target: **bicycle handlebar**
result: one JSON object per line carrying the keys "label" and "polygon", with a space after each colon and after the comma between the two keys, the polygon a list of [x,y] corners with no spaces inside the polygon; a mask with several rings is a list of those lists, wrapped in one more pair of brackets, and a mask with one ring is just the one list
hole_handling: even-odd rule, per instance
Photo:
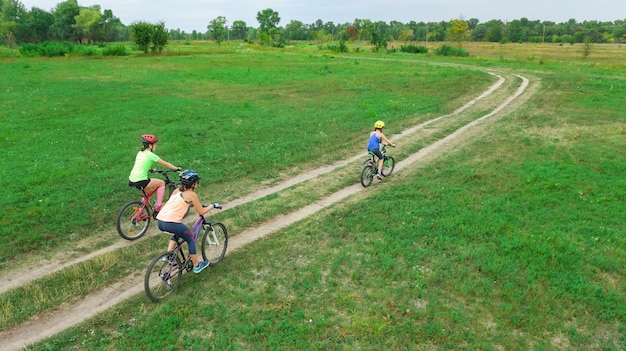
{"label": "bicycle handlebar", "polygon": [[151,173],[164,174],[174,172],[178,172],[180,171],[180,167],[178,170],[170,170],[172,169],[164,170],[150,169],[149,172]]}

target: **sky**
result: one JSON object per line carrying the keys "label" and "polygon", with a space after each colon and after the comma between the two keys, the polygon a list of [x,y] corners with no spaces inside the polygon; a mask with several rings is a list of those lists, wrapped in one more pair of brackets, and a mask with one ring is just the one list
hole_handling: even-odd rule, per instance
{"label": "sky", "polygon": [[[164,22],[167,29],[179,29],[188,33],[193,31],[206,32],[209,22],[219,16],[226,17],[228,27],[236,20],[241,20],[251,27],[258,27],[257,13],[268,8],[278,12],[280,19],[279,26],[283,27],[293,20],[297,20],[305,24],[311,24],[319,20],[336,24],[353,23],[355,19],[369,19],[373,21],[426,22],[435,22],[475,18],[481,23],[496,19],[507,21],[524,18],[531,20],[550,21],[559,23],[574,19],[578,22],[591,20],[604,21],[626,20],[626,1],[622,0],[498,0],[387,0],[383,1],[365,0],[78,0],[79,6],[100,5],[102,10],[109,9],[127,26],[137,21],[146,21],[151,23]],[[61,0],[19,0],[27,10],[36,7],[49,11],[53,10]]]}

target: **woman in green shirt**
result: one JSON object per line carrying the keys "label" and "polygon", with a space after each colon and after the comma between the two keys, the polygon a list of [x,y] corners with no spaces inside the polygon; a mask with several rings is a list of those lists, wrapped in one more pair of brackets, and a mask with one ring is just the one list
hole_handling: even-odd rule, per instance
{"label": "woman in green shirt", "polygon": [[165,190],[165,184],[162,179],[154,178],[149,178],[148,173],[152,166],[156,162],[167,168],[180,171],[181,169],[162,159],[153,152],[156,148],[158,139],[153,135],[146,134],[142,136],[143,148],[137,153],[134,165],[129,176],[129,185],[144,190],[148,194],[155,189],[157,189],[157,199],[155,211],[158,213],[162,206],[162,203]]}

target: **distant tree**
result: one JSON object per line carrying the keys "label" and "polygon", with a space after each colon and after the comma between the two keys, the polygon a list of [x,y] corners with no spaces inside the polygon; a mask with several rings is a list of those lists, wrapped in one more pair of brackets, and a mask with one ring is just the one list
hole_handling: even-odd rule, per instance
{"label": "distant tree", "polygon": [[269,39],[268,43],[273,46],[276,47],[283,47],[284,45],[284,35],[283,37],[284,30],[281,28],[271,28],[269,31]]}
{"label": "distant tree", "polygon": [[33,7],[30,12],[30,20],[29,27],[31,28],[34,42],[42,42],[50,39],[50,29],[54,22],[54,18],[52,14],[44,10],[39,8]]}
{"label": "distant tree", "polygon": [[469,27],[467,22],[461,18],[451,20],[451,24],[448,30],[448,35],[451,41],[456,42],[458,47],[461,48],[465,40],[469,33]]}
{"label": "distant tree", "polygon": [[323,20],[319,19],[317,19],[314,23],[310,25],[310,30],[314,31],[318,31],[324,29],[324,24]]}
{"label": "distant tree", "polygon": [[284,34],[286,40],[306,40],[310,38],[302,21],[293,20],[285,26],[285,30]]}
{"label": "distant tree", "polygon": [[335,22],[329,21],[324,24],[324,30],[331,35],[331,40],[334,40],[334,37],[337,32],[337,28],[334,23]]}
{"label": "distant tree", "polygon": [[269,8],[262,11],[258,12],[256,17],[259,24],[259,32],[258,34],[261,41],[266,44],[274,46],[281,46],[282,40],[282,32],[278,29],[278,25],[280,21],[279,13]]}
{"label": "distant tree", "polygon": [[380,21],[376,22],[372,22],[368,20],[366,20],[365,28],[370,36],[369,42],[372,46],[372,51],[377,52],[382,49],[386,49],[388,44],[387,37],[387,33],[386,33],[388,26],[385,22]]}
{"label": "distant tree", "polygon": [[365,28],[366,24],[366,22],[372,22],[368,19],[360,19],[356,18],[353,22],[352,25],[356,27],[356,28],[360,30]]}
{"label": "distant tree", "polygon": [[587,59],[591,53],[592,51],[593,45],[590,37],[588,36],[586,36],[583,40],[584,46],[583,44],[583,49],[582,53],[583,55],[583,59]]}
{"label": "distant tree", "polygon": [[168,31],[165,27],[165,22],[158,22],[157,24],[153,25],[152,32],[151,42],[152,44],[151,48],[152,52],[156,52],[161,53],[167,44],[169,39],[169,35]]}
{"label": "distant tree", "polygon": [[77,41],[81,42],[86,41],[87,43],[91,42],[96,38],[101,38],[102,29],[101,22],[102,15],[101,14],[99,5],[95,5],[89,8],[81,8],[78,15],[75,18],[75,23],[70,26],[74,29],[74,31]]}
{"label": "distant tree", "polygon": [[210,37],[220,46],[222,41],[224,40],[227,35],[227,31],[226,26],[227,21],[225,17],[221,16],[216,17],[218,18],[213,19],[207,27]]}
{"label": "distant tree", "polygon": [[485,41],[490,42],[501,42],[504,37],[504,33],[505,27],[504,23],[500,20],[491,20],[485,24],[487,28],[485,35]]}
{"label": "distant tree", "polygon": [[333,39],[332,38],[331,34],[327,34],[325,30],[323,29],[319,29],[321,30],[313,31],[313,36],[317,45],[322,45],[325,43],[329,42]]}
{"label": "distant tree", "polygon": [[169,31],[169,35],[171,40],[182,40],[186,39],[186,34],[179,28],[175,29],[170,29]]}
{"label": "distant tree", "polygon": [[427,36],[428,30],[428,26],[426,23],[422,22],[416,23],[415,21],[411,21],[408,26],[409,29],[413,31],[414,35],[414,40],[419,41],[425,41]]}
{"label": "distant tree", "polygon": [[522,40],[523,31],[522,22],[519,20],[511,20],[506,26],[506,35],[508,39],[508,41],[513,42],[521,42]]}
{"label": "distant tree", "polygon": [[471,31],[470,36],[471,40],[477,42],[481,42],[485,41],[486,34],[488,27],[486,24],[479,24]]}
{"label": "distant tree", "polygon": [[346,31],[349,38],[349,39],[354,41],[358,40],[359,36],[359,31],[357,27],[353,25],[351,25],[347,27]]}
{"label": "distant tree", "polygon": [[246,39],[248,42],[252,42],[257,39],[259,38],[259,36],[258,29],[257,29],[253,27],[247,27]]}
{"label": "distant tree", "polygon": [[442,26],[442,22],[429,22],[425,23],[426,31],[426,41],[431,42],[435,42],[444,41],[446,33],[447,21],[446,26]]}
{"label": "distant tree", "polygon": [[614,22],[613,33],[613,35],[616,41],[620,43],[622,43],[626,42],[626,20],[618,20]]}
{"label": "distant tree", "polygon": [[240,20],[235,20],[232,25],[231,28],[231,33],[233,39],[244,40],[246,39],[247,30],[247,26],[245,21]]}
{"label": "distant tree", "polygon": [[114,16],[112,10],[108,9],[105,9],[101,18],[101,40],[108,42],[118,41],[121,40],[126,40],[123,35],[125,26],[121,23],[120,19]]}
{"label": "distant tree", "polygon": [[75,32],[72,27],[76,22],[74,18],[80,14],[80,9],[77,0],[66,0],[66,1],[58,3],[53,12],[54,22],[52,27],[55,37],[61,40],[73,40],[75,36]]}
{"label": "distant tree", "polygon": [[29,15],[24,6],[19,0],[0,0],[0,35],[6,44],[11,47],[16,43],[14,42],[25,41],[31,31],[28,25],[28,15]]}
{"label": "distant tree", "polygon": [[471,31],[475,29],[479,22],[479,20],[475,18],[470,18],[467,22],[468,24],[468,29]]}
{"label": "distant tree", "polygon": [[414,39],[414,33],[412,29],[404,29],[400,31],[398,38],[399,41],[407,42]]}
{"label": "distant tree", "polygon": [[23,19],[26,15],[27,11],[24,6],[20,1],[16,0],[0,0],[0,23],[8,22],[12,22],[16,23]]}
{"label": "distant tree", "polygon": [[388,40],[399,40],[400,33],[407,28],[407,25],[403,24],[402,22],[396,21],[390,21],[389,25],[387,29],[386,33]]}
{"label": "distant tree", "polygon": [[143,52],[147,54],[150,48],[150,45],[152,41],[152,37],[154,30],[154,26],[150,23],[143,21],[139,21],[131,24],[131,33],[132,39],[136,44]]}
{"label": "distant tree", "polygon": [[280,21],[279,13],[269,8],[257,13],[256,19],[259,23],[259,32],[269,33],[270,29],[277,28]]}

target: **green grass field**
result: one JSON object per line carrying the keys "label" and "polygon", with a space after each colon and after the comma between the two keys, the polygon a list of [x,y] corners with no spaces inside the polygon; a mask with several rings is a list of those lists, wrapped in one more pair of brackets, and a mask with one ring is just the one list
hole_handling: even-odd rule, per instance
{"label": "green grass field", "polygon": [[[357,59],[338,59],[327,56],[287,55],[283,53],[241,52],[235,50],[224,54],[163,57],[133,57],[98,59],[37,59],[5,60],[0,67],[4,79],[1,142],[3,167],[0,176],[6,182],[18,176],[19,185],[0,200],[3,209],[2,224],[8,236],[0,252],[0,263],[36,248],[44,241],[48,244],[61,245],[71,239],[69,233],[82,237],[111,226],[121,205],[138,195],[126,186],[128,173],[140,144],[140,134],[156,134],[161,140],[158,153],[162,158],[182,167],[196,169],[207,179],[216,200],[235,197],[260,183],[275,181],[284,173],[289,174],[331,161],[327,156],[330,151],[338,157],[362,148],[364,135],[376,119],[385,119],[397,131],[431,114],[443,113],[459,103],[456,89],[445,88],[457,81],[459,69],[439,67],[434,70],[416,62],[395,63],[388,65]],[[465,72],[459,88],[476,94],[491,78],[475,72]]]}
{"label": "green grass field", "polygon": [[[362,152],[368,131],[375,120],[384,119],[388,135],[459,108],[495,82],[483,69],[529,75],[537,90],[520,106],[440,157],[387,179],[367,193],[334,206],[232,254],[208,274],[185,276],[181,290],[160,304],[152,304],[143,293],[89,321],[29,348],[33,350],[177,350],[181,349],[278,350],[622,350],[626,348],[626,226],[626,167],[625,78],[622,47],[603,48],[597,60],[563,55],[553,47],[511,45],[511,50],[471,47],[469,59],[445,59],[432,56],[374,55],[367,52],[333,55],[311,49],[263,50],[237,45],[159,57],[27,59],[1,59],[0,64],[2,109],[0,113],[0,177],[6,193],[0,200],[3,244],[0,253],[3,270],[11,270],[24,258],[35,261],[39,255],[73,246],[75,240],[115,236],[114,219],[121,205],[137,196],[125,183],[142,132],[155,133],[162,141],[157,154],[180,166],[194,168],[205,175],[201,195],[213,203],[228,200],[318,166]],[[145,270],[150,258],[163,248],[163,238],[151,237],[134,245],[0,295],[1,330],[78,298],[127,275]],[[283,194],[220,215],[234,234],[359,180],[355,169],[321,183],[304,184]],[[443,136],[424,133],[421,141],[398,147],[397,159]]]}

